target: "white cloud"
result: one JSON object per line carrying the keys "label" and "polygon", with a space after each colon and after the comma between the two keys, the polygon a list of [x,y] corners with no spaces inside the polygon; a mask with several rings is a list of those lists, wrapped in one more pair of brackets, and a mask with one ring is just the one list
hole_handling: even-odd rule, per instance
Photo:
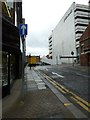
{"label": "white cloud", "polygon": [[[73,2],[73,0],[27,0],[23,0],[23,16],[25,19],[27,25],[28,23],[28,34],[26,39],[27,43],[27,54],[30,50],[30,53],[37,54],[37,53],[39,54],[48,54],[48,38],[51,33],[51,32],[60,20],[70,6]],[[74,0],[77,3],[84,4],[88,4],[88,0]],[[42,53],[41,51],[42,48]],[[37,52],[36,51],[37,48]],[[33,49],[35,50],[32,50]]]}
{"label": "white cloud", "polygon": [[43,48],[35,47],[36,48],[30,47],[26,47],[26,51],[27,49],[26,53],[27,55],[32,54],[30,55],[35,55],[39,56],[40,54],[40,56],[47,55],[48,51],[48,49],[47,48]]}

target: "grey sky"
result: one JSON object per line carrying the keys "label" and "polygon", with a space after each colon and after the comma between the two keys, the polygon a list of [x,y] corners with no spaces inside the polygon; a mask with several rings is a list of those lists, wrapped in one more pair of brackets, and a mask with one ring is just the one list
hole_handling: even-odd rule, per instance
{"label": "grey sky", "polygon": [[28,23],[28,34],[26,38],[26,46],[27,44],[26,50],[27,50],[26,54],[39,55],[43,56],[48,54],[49,50],[48,52],[48,38],[50,35],[52,31],[63,16],[72,3],[75,2],[79,4],[86,4],[86,5],[88,4],[88,0],[73,0],[75,1],[71,0],[23,0],[23,16],[25,19],[27,25]]}

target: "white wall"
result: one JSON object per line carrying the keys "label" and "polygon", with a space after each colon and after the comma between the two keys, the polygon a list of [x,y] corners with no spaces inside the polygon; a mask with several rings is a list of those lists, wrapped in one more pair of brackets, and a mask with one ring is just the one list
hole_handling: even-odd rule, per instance
{"label": "white wall", "polygon": [[[63,62],[67,63],[70,62],[71,64],[72,60],[72,59],[65,58],[61,59],[60,60],[59,56],[71,56],[71,51],[74,51],[75,54],[73,55],[76,55],[76,51],[75,46],[76,42],[75,44],[75,34],[74,19],[74,9],[73,9],[75,6],[75,4],[72,4],[72,5],[60,21],[56,27],[53,31],[52,35],[53,39],[53,63],[58,64],[62,63]],[[55,57],[58,56],[58,58]],[[66,17],[66,21],[65,19]]]}
{"label": "white wall", "polygon": [[48,57],[43,57],[42,59],[41,57],[41,62],[42,62],[53,65],[53,60],[51,59],[46,58]]}

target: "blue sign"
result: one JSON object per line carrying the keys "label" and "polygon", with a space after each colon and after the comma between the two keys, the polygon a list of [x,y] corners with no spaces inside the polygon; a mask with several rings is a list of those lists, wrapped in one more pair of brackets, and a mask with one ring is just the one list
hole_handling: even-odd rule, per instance
{"label": "blue sign", "polygon": [[20,24],[20,35],[22,36],[23,35],[27,35],[27,24]]}

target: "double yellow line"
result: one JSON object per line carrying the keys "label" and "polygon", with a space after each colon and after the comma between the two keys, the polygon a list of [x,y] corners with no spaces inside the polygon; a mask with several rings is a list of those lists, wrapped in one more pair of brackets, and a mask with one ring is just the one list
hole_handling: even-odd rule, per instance
{"label": "double yellow line", "polygon": [[67,93],[71,95],[70,99],[71,98],[72,99],[78,104],[82,107],[87,111],[90,112],[90,103],[89,103],[80,97],[69,90],[65,88],[65,87],[61,85],[57,82],[45,74],[44,73],[44,77],[51,83],[59,90],[64,94],[68,94]]}

